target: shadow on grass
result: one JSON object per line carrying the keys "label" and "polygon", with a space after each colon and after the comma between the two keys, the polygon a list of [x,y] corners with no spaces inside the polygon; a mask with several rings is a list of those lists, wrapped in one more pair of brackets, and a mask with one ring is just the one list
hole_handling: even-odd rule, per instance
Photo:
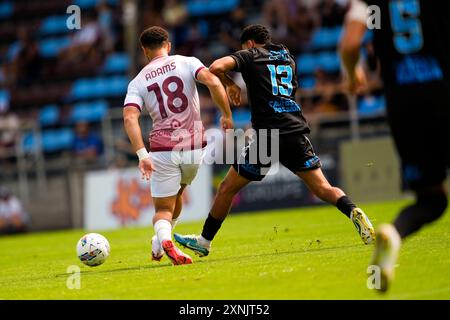
{"label": "shadow on grass", "polygon": [[[172,267],[172,264],[168,263],[164,263],[160,264],[146,265],[142,266],[142,265],[130,267],[114,269],[102,270],[94,270],[96,269],[88,270],[84,270],[80,271],[81,276],[82,275],[91,275],[108,273],[125,272],[132,271],[136,271],[150,269],[163,268]],[[70,274],[66,273],[59,273],[61,274],[56,274],[55,277],[66,277]]]}
{"label": "shadow on grass", "polygon": [[[194,261],[194,264],[215,263],[233,260],[234,261],[244,261],[252,258],[278,256],[280,255],[305,254],[316,252],[320,252],[347,249],[357,247],[366,248],[362,245],[359,244],[355,245],[351,245],[328,247],[318,247],[312,248],[311,245],[302,249],[274,252],[268,252],[259,254],[237,255],[231,257],[219,258],[208,258]],[[94,266],[91,270],[82,270],[80,273],[84,276],[104,274],[111,274],[123,272],[130,272],[144,270],[150,270],[160,268],[169,268],[173,267],[168,261],[163,263],[157,264],[141,265],[114,269],[102,270],[96,270]],[[12,280],[10,279],[5,281],[10,285],[13,283],[47,280],[54,278],[60,278],[69,276],[71,273],[58,273],[40,277],[22,279]],[[3,281],[0,281],[0,286],[1,286]],[[189,266],[180,266],[183,268]]]}
{"label": "shadow on grass", "polygon": [[[146,265],[142,266],[142,265],[124,268],[111,269],[107,270],[94,270],[96,269],[88,270],[84,270],[80,271],[80,274],[90,276],[88,275],[104,274],[120,272],[136,271],[148,269],[165,268],[172,267],[172,264],[168,263],[163,263],[161,264]],[[29,282],[45,280],[50,280],[48,279],[67,277],[74,273],[60,273],[56,274],[51,274],[46,276],[29,278],[11,280],[10,278],[5,281],[0,281],[0,287],[7,284],[17,283],[24,282]]]}
{"label": "shadow on grass", "polygon": [[[231,260],[235,261],[246,260],[251,258],[264,257],[277,256],[282,255],[301,254],[305,254],[313,252],[318,252],[345,249],[356,247],[361,247],[361,245],[351,245],[330,247],[326,247],[312,248],[308,247],[301,250],[282,251],[278,252],[265,253],[249,255],[242,255],[230,257],[213,259],[206,259],[196,260],[195,264],[201,263],[216,262],[230,261]],[[83,275],[92,275],[114,273],[127,272],[132,271],[149,270],[159,268],[165,268],[174,267],[169,263],[161,263],[163,264],[142,265],[130,267],[114,269],[104,270],[84,270],[80,272]],[[55,277],[67,277],[67,273],[56,274]]]}
{"label": "shadow on grass", "polygon": [[270,253],[266,253],[247,255],[243,255],[231,257],[214,259],[209,259],[205,260],[195,261],[195,263],[203,263],[208,261],[213,262],[219,262],[231,260],[237,261],[241,260],[245,260],[249,258],[261,257],[270,256],[289,255],[294,254],[305,254],[313,252],[329,251],[343,249],[347,249],[357,247],[365,247],[359,244],[357,245],[349,245],[341,246],[327,247],[311,248],[311,246],[303,249],[294,250],[286,251],[278,251]]}

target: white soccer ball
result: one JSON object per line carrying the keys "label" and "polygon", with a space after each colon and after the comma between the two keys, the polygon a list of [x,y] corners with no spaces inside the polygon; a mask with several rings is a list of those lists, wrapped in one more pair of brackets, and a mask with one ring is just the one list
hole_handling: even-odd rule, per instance
{"label": "white soccer ball", "polygon": [[97,266],[103,264],[109,255],[110,251],[110,246],[108,240],[103,236],[97,233],[90,233],[85,235],[78,241],[77,246],[77,255],[81,262],[89,266]]}

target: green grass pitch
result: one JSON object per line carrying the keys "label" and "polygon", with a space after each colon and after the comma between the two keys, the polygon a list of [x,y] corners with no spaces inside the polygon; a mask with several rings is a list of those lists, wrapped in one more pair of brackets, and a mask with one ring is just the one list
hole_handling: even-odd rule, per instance
{"label": "green grass pitch", "polygon": [[[355,231],[353,224],[332,206],[283,210],[229,216],[213,244],[213,250],[208,257],[202,258],[195,257],[193,265],[173,267],[165,257],[160,263],[150,261],[150,250],[151,228],[134,228],[102,232],[109,240],[112,252],[105,264],[94,268],[84,266],[76,259],[75,246],[84,231],[76,230],[40,233],[0,238],[0,299],[381,299],[450,299],[450,217],[448,213],[437,223],[424,229],[404,243],[399,261],[396,280],[389,294],[381,295],[366,288],[367,268],[374,247],[364,245]],[[395,201],[362,206],[375,225],[391,220],[406,201]],[[78,265],[81,270],[81,289],[69,290],[66,285],[69,265]],[[202,223],[187,223],[177,226],[176,231],[180,233],[199,233]]]}

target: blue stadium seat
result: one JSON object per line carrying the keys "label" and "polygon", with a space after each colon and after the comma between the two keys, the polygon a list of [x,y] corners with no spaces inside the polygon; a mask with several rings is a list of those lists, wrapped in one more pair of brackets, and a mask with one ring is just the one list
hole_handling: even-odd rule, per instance
{"label": "blue stadium seat", "polygon": [[306,78],[301,78],[299,81],[299,87],[302,89],[312,89],[315,87],[316,81],[314,77],[304,77]]}
{"label": "blue stadium seat", "polygon": [[71,149],[74,137],[74,131],[70,128],[63,128],[61,129],[57,129],[47,130],[42,133],[42,140],[43,148],[45,152],[52,152]]}
{"label": "blue stadium seat", "polygon": [[60,112],[58,106],[54,104],[49,105],[45,106],[40,110],[39,115],[39,122],[41,126],[49,126],[57,124],[59,120],[60,114]]}
{"label": "blue stadium seat", "polygon": [[365,34],[363,39],[363,43],[366,43],[373,40],[373,35],[374,37],[373,30],[368,30]]}
{"label": "blue stadium seat", "polygon": [[30,152],[34,151],[36,146],[36,142],[35,137],[33,132],[29,131],[28,132],[24,132],[22,136],[22,147],[25,152]]}
{"label": "blue stadium seat", "polygon": [[40,41],[39,45],[39,49],[42,56],[49,58],[51,57],[55,57],[63,48],[68,46],[70,44],[70,40],[69,37],[62,37],[60,38],[53,38],[47,39]]}
{"label": "blue stadium seat", "polygon": [[[245,108],[234,108],[232,114],[233,121],[235,128],[244,128],[250,124],[251,124],[251,113],[249,109]],[[216,113],[215,118],[215,123],[216,125],[220,125],[220,121],[221,115],[220,113]]]}
{"label": "blue stadium seat", "polygon": [[358,111],[360,115],[365,116],[370,116],[379,114],[383,114],[385,111],[386,106],[385,103],[385,98],[382,96],[365,96],[358,101]]}
{"label": "blue stadium seat", "polygon": [[104,64],[102,69],[103,73],[126,73],[128,69],[130,62],[130,60],[127,54],[123,53],[114,53],[109,56],[106,60]]}
{"label": "blue stadium seat", "polygon": [[335,45],[337,46],[338,45],[343,32],[343,26],[337,26],[333,28],[332,29],[333,37],[335,41]]}
{"label": "blue stadium seat", "polygon": [[14,7],[12,3],[8,1],[6,1],[0,3],[0,19],[4,19],[9,17],[13,14],[14,8]]}
{"label": "blue stadium seat", "polygon": [[102,78],[98,78],[94,80],[93,85],[95,89],[96,97],[111,96],[108,91],[110,86],[111,86],[111,81],[108,79]]}
{"label": "blue stadium seat", "polygon": [[332,47],[336,43],[333,43],[332,34],[329,28],[318,28],[314,33],[312,37],[310,45],[311,45],[312,49],[320,49]]}
{"label": "blue stadium seat", "polygon": [[315,55],[311,54],[301,54],[297,59],[297,70],[299,74],[310,74],[314,72],[317,66],[316,64],[317,64]]}
{"label": "blue stadium seat", "polygon": [[53,35],[57,34],[66,33],[68,32],[67,25],[66,26],[67,16],[65,15],[62,15],[58,16],[50,16],[46,18],[43,20],[39,31],[41,35]]}
{"label": "blue stadium seat", "polygon": [[242,128],[250,124],[251,122],[251,112],[247,109],[235,109],[233,112],[233,121],[236,127],[240,127]]}
{"label": "blue stadium seat", "polygon": [[311,40],[311,49],[327,49],[336,48],[340,37],[342,32],[342,26],[328,28],[326,27],[320,28],[315,31]]}
{"label": "blue stadium seat", "polygon": [[21,45],[19,41],[18,41],[11,43],[6,54],[6,60],[10,62],[14,59],[21,49],[22,46]]}
{"label": "blue stadium seat", "polygon": [[73,84],[71,93],[71,97],[75,99],[80,99],[89,98],[90,93],[92,89],[90,84],[89,79],[79,79]]}
{"label": "blue stadium seat", "polygon": [[114,97],[123,96],[126,92],[129,80],[126,76],[115,76],[111,77],[87,78],[80,79],[75,82],[72,87],[71,94],[71,99],[85,99],[107,97]]}
{"label": "blue stadium seat", "polygon": [[[70,128],[64,128],[60,129],[50,129],[42,132],[41,140],[44,152],[53,152],[58,151],[67,150],[71,149],[74,138],[74,131]],[[31,152],[35,150],[37,141],[35,134],[31,131],[24,133],[22,137],[22,146],[25,152]]]}
{"label": "blue stadium seat", "polygon": [[225,13],[230,11],[239,5],[239,0],[211,0],[207,1],[201,0],[188,0],[187,5],[188,12],[192,16],[200,16],[207,15],[220,14]]}
{"label": "blue stadium seat", "polygon": [[8,107],[10,102],[10,92],[8,90],[4,89],[0,89],[0,109],[2,109],[4,107]]}
{"label": "blue stadium seat", "polygon": [[108,103],[102,100],[88,103],[79,103],[74,105],[71,113],[70,118],[71,122],[75,123],[81,121],[86,121],[90,122],[101,121],[105,115],[108,109]]}
{"label": "blue stadium seat", "polygon": [[[82,9],[86,9],[93,8],[98,5],[97,4],[101,2],[103,0],[75,0],[74,3],[74,4],[79,6]],[[106,2],[110,5],[117,5],[119,0],[107,0]]]}
{"label": "blue stadium seat", "polygon": [[127,89],[129,81],[127,77],[123,76],[116,76],[109,79],[108,79],[106,91],[107,96],[121,96],[125,94],[126,94]]}
{"label": "blue stadium seat", "polygon": [[317,65],[322,69],[327,72],[338,72],[340,69],[340,60],[338,55],[337,52],[322,52],[317,55]]}

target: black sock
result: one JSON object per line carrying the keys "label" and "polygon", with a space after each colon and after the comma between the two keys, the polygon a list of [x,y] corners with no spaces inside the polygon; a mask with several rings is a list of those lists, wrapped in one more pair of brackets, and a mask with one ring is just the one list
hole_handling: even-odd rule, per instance
{"label": "black sock", "polygon": [[219,220],[215,218],[210,214],[209,214],[204,224],[202,233],[202,237],[210,241],[212,241],[215,236],[220,228],[224,220]]}
{"label": "black sock", "polygon": [[345,195],[338,199],[338,200],[336,204],[336,207],[343,213],[348,217],[350,218],[351,211],[355,208],[356,208],[356,205]]}
{"label": "black sock", "polygon": [[447,204],[447,196],[443,193],[439,193],[435,194],[430,194],[417,197],[417,202],[403,209],[396,219],[394,225],[402,238],[404,238],[420,229],[424,225],[438,219],[445,211]]}

